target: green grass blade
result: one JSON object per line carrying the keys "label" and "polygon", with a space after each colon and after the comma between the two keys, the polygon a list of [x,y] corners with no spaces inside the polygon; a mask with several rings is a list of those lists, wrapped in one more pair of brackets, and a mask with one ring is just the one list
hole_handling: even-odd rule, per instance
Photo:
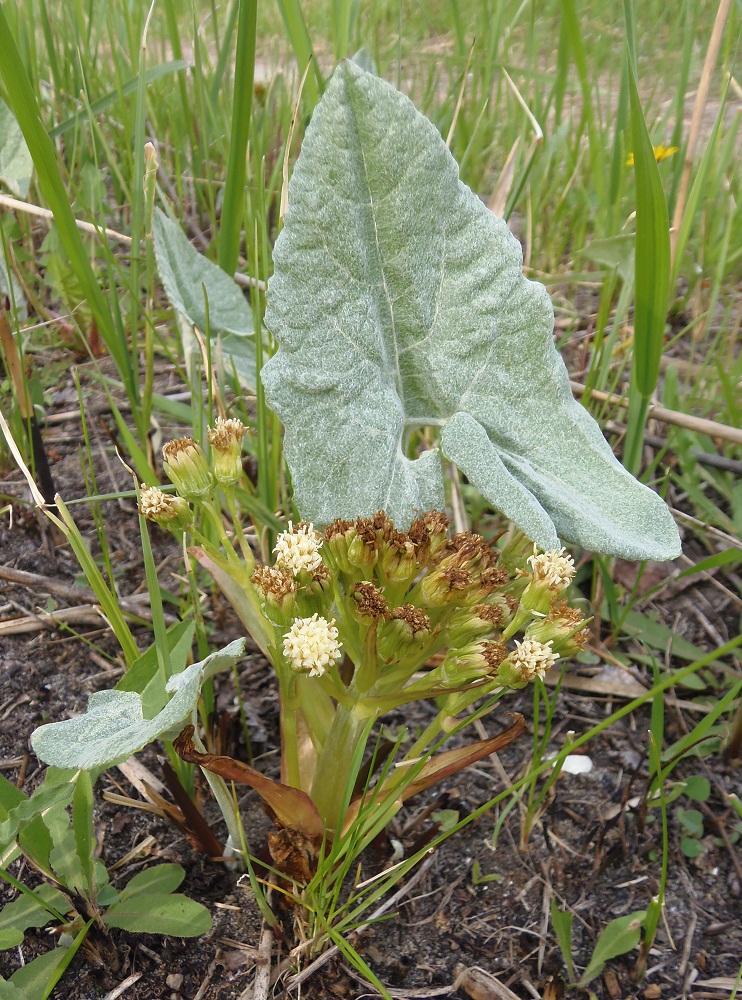
{"label": "green grass blade", "polygon": [[[89,116],[97,116],[105,112],[123,97],[128,96],[136,92],[139,85],[139,74],[124,83],[120,89],[112,90],[77,113],[67,118],[51,129],[48,134],[53,139],[68,132],[77,125],[88,120]],[[145,87],[154,82],[173,73],[189,68],[189,63],[181,58],[151,67],[146,73],[144,83]]]}
{"label": "green grass blade", "polygon": [[303,94],[312,110],[318,101],[324,84],[312,46],[309,33],[299,0],[277,0],[277,4],[287,30],[301,77],[311,62],[313,72],[308,73],[304,85]]}
{"label": "green grass blade", "polygon": [[54,518],[64,532],[91,588],[95,593],[104,614],[120,644],[128,667],[141,655],[137,645],[119,607],[117,595],[110,590],[87,547],[76,525],[61,498],[57,495],[56,503],[61,521]]}
{"label": "green grass blade", "polygon": [[646,419],[646,405],[657,384],[662,353],[670,280],[670,242],[668,210],[657,162],[644,118],[636,80],[632,0],[625,0],[628,48],[628,80],[636,181],[636,226],[634,324],[634,337],[627,437],[624,454],[624,463],[629,471],[636,473],[640,465]]}
{"label": "green grass blade", "polygon": [[234,0],[228,13],[223,39],[212,78],[209,93],[212,105],[216,109],[219,102],[219,96],[231,52],[231,40],[241,8],[240,0]]}
{"label": "green grass blade", "polygon": [[251,113],[255,57],[257,6],[257,0],[240,0],[236,53],[236,62],[229,156],[224,192],[219,238],[219,264],[226,273],[233,275],[237,268],[245,200],[246,155]]}
{"label": "green grass blade", "polygon": [[72,823],[77,856],[84,884],[79,887],[81,894],[93,902],[96,894],[95,875],[95,848],[96,844],[94,820],[92,783],[90,772],[81,771],[76,780],[72,806]]}
{"label": "green grass blade", "polygon": [[718,113],[695,177],[685,208],[681,224],[679,228],[672,266],[670,289],[674,289],[678,276],[683,253],[686,247],[695,215],[702,193],[708,193],[707,180],[710,166],[716,159],[718,134],[725,115],[730,76],[723,92]]}
{"label": "green grass blade", "polygon": [[75,272],[97,323],[98,331],[124,379],[130,399],[134,402],[138,395],[135,375],[131,367],[126,345],[118,336],[109,307],[96,279],[83,242],[76,225],[69,198],[61,176],[57,152],[42,123],[41,112],[6,16],[4,6],[0,5],[0,73],[6,89],[11,108],[20,126],[31,155],[38,177],[39,186],[53,213],[64,249]]}
{"label": "green grass blade", "polygon": [[[337,63],[348,56],[349,45],[354,23],[357,17],[359,6],[359,0],[333,0],[333,27],[335,59]],[[460,43],[463,36],[460,27],[460,19],[458,15],[458,5],[454,2],[453,9],[457,31],[457,37]]]}
{"label": "green grass blade", "polygon": [[593,100],[593,92],[589,76],[585,46],[576,9],[575,0],[561,0],[562,17],[579,78],[583,101],[583,115],[587,128],[592,179],[598,205],[603,206],[605,202],[605,168],[602,142],[596,122]]}

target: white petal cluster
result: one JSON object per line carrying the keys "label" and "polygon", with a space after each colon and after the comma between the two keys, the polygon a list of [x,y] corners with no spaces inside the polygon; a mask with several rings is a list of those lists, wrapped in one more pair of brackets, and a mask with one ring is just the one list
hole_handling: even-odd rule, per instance
{"label": "white petal cluster", "polygon": [[524,681],[531,682],[537,675],[542,681],[547,671],[551,668],[560,656],[551,649],[552,639],[546,645],[535,640],[526,638],[522,642],[515,639],[516,651],[510,655],[509,659],[513,666],[521,671]]}
{"label": "white petal cluster", "polygon": [[338,641],[338,632],[333,619],[328,621],[316,613],[309,618],[296,618],[290,630],[283,636],[283,650],[286,657],[297,671],[308,672],[310,676],[321,676],[331,664],[341,656],[341,645]]}
{"label": "white petal cluster", "polygon": [[276,557],[276,565],[297,577],[302,570],[312,574],[321,566],[322,560],[319,551],[322,544],[321,536],[315,531],[312,524],[300,524],[294,529],[290,520],[288,531],[279,534],[273,552]]}
{"label": "white petal cluster", "polygon": [[549,590],[560,593],[568,587],[575,575],[574,561],[564,548],[539,554],[534,545],[534,554],[528,558],[528,562],[531,567],[533,580],[544,584]]}

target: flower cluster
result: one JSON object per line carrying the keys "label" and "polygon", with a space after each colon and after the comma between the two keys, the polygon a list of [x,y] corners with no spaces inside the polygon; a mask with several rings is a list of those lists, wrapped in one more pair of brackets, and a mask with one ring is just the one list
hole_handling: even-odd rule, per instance
{"label": "flower cluster", "polygon": [[257,566],[251,579],[266,615],[281,630],[283,664],[291,670],[314,677],[323,675],[340,656],[341,646],[349,655],[356,673],[345,682],[357,685],[384,704],[481,687],[522,687],[537,678],[542,679],[559,658],[574,655],[589,638],[582,615],[561,598],[575,575],[573,559],[563,550],[544,553],[521,547],[510,549],[508,566],[498,549],[471,531],[448,535],[449,521],[435,510],[416,519],[405,533],[398,530],[383,512],[351,522],[338,519],[320,533],[309,523],[290,524],[275,542],[273,567]]}

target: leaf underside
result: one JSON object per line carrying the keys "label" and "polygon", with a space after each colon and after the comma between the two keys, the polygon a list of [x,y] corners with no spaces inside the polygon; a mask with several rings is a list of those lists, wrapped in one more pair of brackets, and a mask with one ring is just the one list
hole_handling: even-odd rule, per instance
{"label": "leaf underside", "polygon": [[370,515],[382,508],[403,529],[418,511],[444,507],[441,452],[433,448],[416,457],[407,453],[409,434],[422,427],[440,428],[440,447],[487,499],[545,549],[557,546],[559,537],[595,550],[630,558],[668,559],[679,552],[678,532],[663,500],[624,471],[589,413],[572,398],[566,369],[552,340],[553,314],[546,288],[523,277],[521,248],[502,220],[495,218],[458,176],[458,168],[434,126],[402,94],[352,63],[344,61],[336,71],[308,129],[291,181],[285,224],[274,250],[275,273],[269,281],[266,323],[281,347],[261,370],[269,402],[286,426],[285,448],[301,516],[319,523]]}

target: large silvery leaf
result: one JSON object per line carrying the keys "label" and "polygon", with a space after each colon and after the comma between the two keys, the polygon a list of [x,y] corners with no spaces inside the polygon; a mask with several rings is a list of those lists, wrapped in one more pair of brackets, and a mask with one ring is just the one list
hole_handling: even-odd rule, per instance
{"label": "large silvery leaf", "polygon": [[196,706],[203,681],[218,671],[231,668],[235,661],[244,651],[244,640],[238,640],[172,676],[167,682],[166,689],[173,696],[153,719],[143,718],[142,696],[134,691],[112,690],[97,692],[90,696],[87,712],[80,716],[61,722],[44,725],[35,730],[31,738],[32,747],[40,760],[57,767],[89,770],[108,767],[129,757],[157,738],[175,737]]}
{"label": "large silvery leaf", "polygon": [[221,334],[226,365],[230,367],[233,354],[235,368],[241,380],[251,389],[255,389],[255,346],[252,314],[243,293],[231,277],[193,247],[178,224],[170,220],[160,209],[156,209],[153,218],[152,233],[158,268],[165,291],[172,306],[205,335],[207,327],[207,319],[204,289],[208,300],[208,327],[212,335]]}
{"label": "large silvery leaf", "polygon": [[440,428],[441,447],[485,497],[544,548],[556,547],[558,536],[596,550],[632,558],[670,558],[679,552],[678,530],[662,500],[623,470],[589,413],[572,398],[565,367],[552,342],[553,312],[545,288],[523,278],[521,248],[507,229],[459,179],[457,166],[435,128],[398,91],[348,61],[337,69],[307,131],[291,182],[285,224],[274,251],[275,272],[269,283],[266,322],[281,348],[261,371],[270,403],[283,421],[296,501],[302,516],[318,522],[367,515],[382,507],[403,528],[417,511],[444,505],[440,454],[432,449],[413,461],[406,452],[408,433],[422,426]]}
{"label": "large silvery leaf", "polygon": [[0,180],[16,197],[23,198],[27,196],[33,169],[32,159],[19,125],[12,113],[5,103],[0,99]]}

